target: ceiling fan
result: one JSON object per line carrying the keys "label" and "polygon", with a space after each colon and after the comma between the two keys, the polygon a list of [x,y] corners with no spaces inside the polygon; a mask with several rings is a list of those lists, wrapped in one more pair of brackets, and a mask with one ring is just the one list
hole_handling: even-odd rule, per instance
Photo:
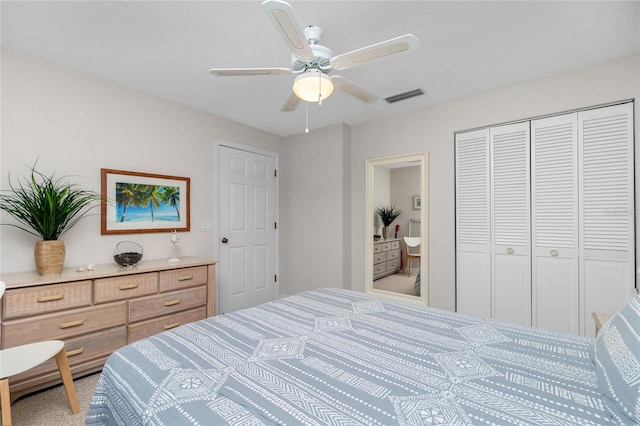
{"label": "ceiling fan", "polygon": [[290,4],[281,0],[264,0],[261,6],[289,47],[292,53],[291,68],[215,68],[210,70],[211,75],[223,77],[236,76],[277,75],[298,74],[293,85],[293,90],[280,110],[286,112],[294,111],[301,100],[320,103],[333,93],[334,87],[346,94],[366,104],[371,104],[379,100],[377,95],[349,80],[338,75],[326,76],[332,70],[342,70],[367,64],[394,55],[412,52],[418,47],[418,38],[411,34],[404,35],[342,54],[334,56],[333,52],[328,48],[319,44],[323,32],[321,28],[311,25],[301,29]]}

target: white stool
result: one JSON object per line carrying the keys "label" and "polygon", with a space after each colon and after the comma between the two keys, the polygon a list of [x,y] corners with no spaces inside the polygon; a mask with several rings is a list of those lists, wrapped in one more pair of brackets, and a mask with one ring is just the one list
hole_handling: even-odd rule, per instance
{"label": "white stool", "polygon": [[[52,358],[56,360],[70,405],[72,413],[79,413],[79,406],[63,341],[57,340],[50,340],[23,345],[6,349],[0,350],[0,406],[2,413],[2,426],[11,426],[9,377],[29,370],[43,363]],[[0,281],[0,299],[4,293],[5,283]]]}

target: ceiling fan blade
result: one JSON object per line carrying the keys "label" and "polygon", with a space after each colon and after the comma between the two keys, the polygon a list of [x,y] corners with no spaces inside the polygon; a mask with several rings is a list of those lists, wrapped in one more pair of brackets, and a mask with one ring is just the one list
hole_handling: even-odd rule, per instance
{"label": "ceiling fan blade", "polygon": [[262,4],[263,9],[296,57],[309,60],[313,58],[314,56],[309,44],[303,33],[290,4],[284,1],[278,0],[265,0]]}
{"label": "ceiling fan blade", "polygon": [[281,112],[291,112],[297,109],[298,106],[301,100],[294,92],[292,92],[283,105],[281,109]]}
{"label": "ceiling fan blade", "polygon": [[331,80],[335,87],[345,93],[366,104],[371,104],[376,102],[379,98],[377,95],[365,89],[349,80],[339,76],[332,76]]}
{"label": "ceiling fan blade", "polygon": [[419,42],[418,38],[411,34],[401,36],[336,56],[331,59],[331,65],[334,70],[340,70],[352,68],[378,60],[393,55],[408,53],[414,50],[418,47]]}
{"label": "ceiling fan blade", "polygon": [[278,75],[291,74],[291,70],[288,68],[214,68],[209,71],[211,75],[220,76],[249,76],[272,75]]}

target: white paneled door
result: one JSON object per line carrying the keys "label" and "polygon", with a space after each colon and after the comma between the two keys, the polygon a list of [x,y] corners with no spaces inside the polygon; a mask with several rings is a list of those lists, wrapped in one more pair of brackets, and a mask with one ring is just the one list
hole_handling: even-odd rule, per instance
{"label": "white paneled door", "polygon": [[578,112],[578,151],[580,176],[579,193],[579,203],[582,214],[580,218],[581,233],[580,238],[580,279],[583,286],[582,291],[583,302],[581,316],[585,335],[594,336],[594,327],[587,326],[592,312],[614,313],[630,298],[635,294],[635,232],[633,104],[627,103],[614,106]]}
{"label": "white paneled door", "polygon": [[525,325],[531,325],[531,270],[530,221],[529,122],[495,127],[490,129],[491,222],[492,272],[491,305],[493,318]]}
{"label": "white paneled door", "polygon": [[219,160],[219,179],[220,184],[219,201],[220,218],[219,245],[220,260],[219,265],[219,313],[230,312],[273,300],[277,295],[276,268],[276,235],[277,231],[276,216],[276,157],[221,145]]}
{"label": "white paneled door", "polygon": [[594,336],[593,312],[613,314],[635,295],[635,224],[633,103],[629,102],[456,134],[456,285],[457,308],[459,312],[557,331]]}
{"label": "white paneled door", "polygon": [[490,180],[489,157],[489,128],[476,131],[457,134],[455,146],[456,152],[456,206],[457,210],[456,219],[457,252],[456,263],[457,289],[457,311],[469,315],[491,318],[491,281],[490,212]]}
{"label": "white paneled door", "polygon": [[545,329],[576,334],[580,333],[579,309],[578,244],[579,228],[577,140],[577,122],[575,112],[531,121],[532,206],[533,262],[532,273],[533,325]]}

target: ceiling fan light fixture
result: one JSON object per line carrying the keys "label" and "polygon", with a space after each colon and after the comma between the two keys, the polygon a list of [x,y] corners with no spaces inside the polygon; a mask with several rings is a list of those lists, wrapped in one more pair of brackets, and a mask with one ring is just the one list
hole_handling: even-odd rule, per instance
{"label": "ceiling fan light fixture", "polygon": [[293,86],[293,92],[301,99],[308,102],[318,102],[327,98],[332,94],[334,87],[330,78],[319,70],[315,69],[311,69],[296,77]]}

